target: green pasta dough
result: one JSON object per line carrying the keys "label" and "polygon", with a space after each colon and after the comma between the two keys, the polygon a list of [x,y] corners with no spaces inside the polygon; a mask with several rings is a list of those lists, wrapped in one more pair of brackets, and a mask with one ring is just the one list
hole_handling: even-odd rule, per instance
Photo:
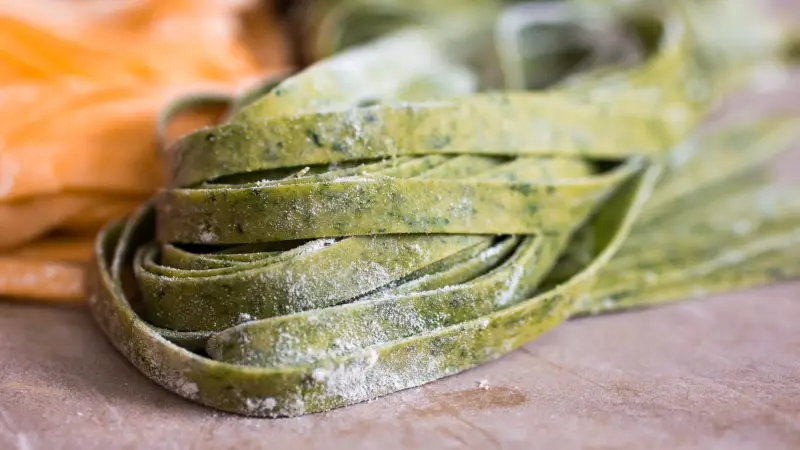
{"label": "green pasta dough", "polygon": [[[661,303],[790,278],[800,273],[800,196],[793,189],[771,186],[765,166],[795,137],[798,119],[775,117],[698,127],[718,100],[747,81],[754,68],[781,60],[780,47],[770,43],[741,53],[693,30],[701,13],[683,3],[653,12],[607,12],[609,28],[636,16],[659,24],[660,38],[654,49],[634,46],[567,69],[498,49],[499,66],[518,84],[545,83],[546,90],[491,90],[492,74],[477,71],[474,55],[452,51],[472,32],[484,32],[501,7],[494,2],[476,2],[453,11],[435,2],[406,2],[388,30],[343,38],[336,53],[293,75],[269,81],[243,100],[196,96],[165,110],[162,122],[179,109],[208,101],[232,105],[227,123],[188,134],[166,151],[172,182],[130,218],[108,226],[98,238],[88,285],[91,311],[110,340],[143,374],[183,397],[222,410],[253,416],[293,416],[341,407],[433,381],[505,355],[571,317]],[[344,2],[318,33],[360,11],[358,2]],[[561,5],[559,20],[573,19],[576,5]],[[527,77],[528,67],[540,64],[543,76]],[[628,42],[642,32],[610,33]]]}

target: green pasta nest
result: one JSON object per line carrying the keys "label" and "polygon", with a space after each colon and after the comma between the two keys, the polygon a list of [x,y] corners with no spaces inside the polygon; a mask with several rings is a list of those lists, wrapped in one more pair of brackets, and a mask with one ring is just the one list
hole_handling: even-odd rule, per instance
{"label": "green pasta nest", "polygon": [[[485,29],[485,14],[427,15],[425,25],[408,26],[325,59],[292,76],[265,84],[255,102],[233,101],[236,110],[225,124],[188,134],[167,151],[173,181],[135,215],[109,227],[98,238],[89,298],[93,313],[110,339],[144,374],[182,396],[219,409],[255,416],[289,416],[327,410],[422,384],[500,357],[571,317],[658,303],[782,279],[798,273],[800,196],[771,186],[763,167],[794,135],[798,121],[782,117],[697,128],[717,100],[744,81],[753,68],[780,57],[771,49],[742,55],[692,33],[691,13],[656,21],[661,37],[650,51],[643,43],[632,60],[628,51],[565,70],[561,67],[535,79],[548,89],[492,91],[464,52],[454,57],[453,44],[463,46],[472,31]],[[522,74],[547,64],[512,53],[500,42],[502,66]],[[565,19],[581,17],[571,8],[558,10]],[[519,30],[534,31],[540,24],[533,20]],[[616,48],[613,39],[593,50]],[[536,40],[520,49],[536,49]]]}

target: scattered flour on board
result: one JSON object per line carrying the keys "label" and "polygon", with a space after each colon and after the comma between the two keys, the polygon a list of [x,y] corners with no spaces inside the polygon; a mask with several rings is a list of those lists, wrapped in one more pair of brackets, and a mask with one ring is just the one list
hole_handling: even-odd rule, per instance
{"label": "scattered flour on board", "polygon": [[31,442],[26,434],[21,433],[17,433],[16,437],[17,443],[17,450],[31,450],[34,448]]}

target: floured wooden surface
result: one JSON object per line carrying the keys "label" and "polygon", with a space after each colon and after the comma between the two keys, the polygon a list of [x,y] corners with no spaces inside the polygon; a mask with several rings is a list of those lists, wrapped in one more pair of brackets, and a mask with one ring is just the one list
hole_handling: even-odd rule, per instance
{"label": "floured wooden surface", "polygon": [[374,401],[322,414],[292,419],[251,419],[215,412],[180,399],[142,377],[103,338],[85,311],[0,303],[0,449],[153,448],[318,448],[322,449],[469,448],[800,448],[800,281],[656,309],[573,321],[502,359],[460,375]]}

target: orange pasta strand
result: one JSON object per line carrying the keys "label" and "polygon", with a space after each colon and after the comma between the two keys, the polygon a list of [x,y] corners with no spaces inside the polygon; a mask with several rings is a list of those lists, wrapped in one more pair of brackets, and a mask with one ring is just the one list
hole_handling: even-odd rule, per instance
{"label": "orange pasta strand", "polygon": [[[208,0],[85,0],[78,2],[15,0],[0,3],[0,295],[65,302],[82,302],[82,262],[89,257],[89,238],[108,220],[126,214],[156,190],[164,179],[154,132],[155,115],[172,99],[195,90],[234,93],[253,81],[284,70],[287,57],[279,25],[269,16],[267,7],[253,1]],[[221,111],[200,111],[180,117],[169,129],[174,137],[217,120]]]}

